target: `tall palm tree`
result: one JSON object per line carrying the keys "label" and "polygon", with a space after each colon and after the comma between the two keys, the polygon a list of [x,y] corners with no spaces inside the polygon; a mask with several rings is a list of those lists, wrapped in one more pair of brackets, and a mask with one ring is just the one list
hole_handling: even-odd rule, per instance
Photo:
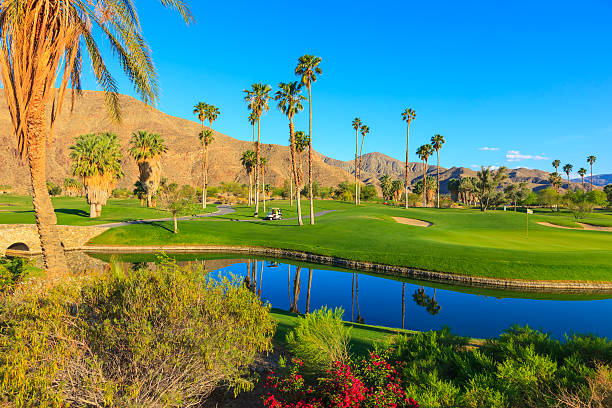
{"label": "tall palm tree", "polygon": [[358,182],[357,197],[357,201],[360,205],[360,193],[361,189],[360,185],[362,166],[362,154],[364,141],[366,136],[370,131],[369,126],[365,125],[361,125],[361,132],[362,138],[359,157],[359,164],[358,169],[359,173],[358,178],[359,178]]}
{"label": "tall palm tree", "polygon": [[406,282],[402,283],[402,329],[404,329],[405,319],[405,283]]}
{"label": "tall palm tree", "polygon": [[570,174],[573,169],[573,165],[569,164],[567,164],[563,166],[563,171],[566,173],[567,177],[567,188],[569,191],[570,187]]}
{"label": "tall palm tree", "polygon": [[[303,162],[302,154],[305,151],[309,144],[309,138],[307,134],[303,131],[296,131],[294,135],[294,141],[296,154],[297,176],[296,182],[296,186],[301,186],[304,184],[303,179],[304,179],[302,166]],[[302,190],[298,187],[296,187],[296,198],[299,212],[300,210],[301,192]]]}
{"label": "tall palm tree", "polygon": [[433,148],[430,144],[426,144],[419,147],[416,152],[417,156],[423,161],[423,207],[427,207],[427,174],[428,160],[430,156],[433,152]]}
{"label": "tall palm tree", "polygon": [[[204,102],[198,102],[194,107],[193,112],[198,118],[201,123],[201,131],[199,135],[200,140],[202,140],[204,133],[204,123],[206,119],[206,115],[208,104]],[[206,151],[206,147],[203,143],[204,148],[202,152],[202,169],[203,173],[202,175],[203,179],[202,202],[202,207],[206,209],[206,201],[205,197],[206,191],[206,157],[205,159]]]}
{"label": "tall palm tree", "polygon": [[167,147],[159,134],[141,130],[139,130],[133,133],[130,142],[129,154],[135,159],[139,167],[140,181],[146,193],[148,207],[152,207],[152,198],[155,194],[159,186],[161,179],[161,165],[160,160],[162,155],[167,151]]}
{"label": "tall palm tree", "polygon": [[[83,60],[90,61],[94,77],[105,93],[110,116],[116,119],[120,118],[118,87],[107,66],[95,38],[103,38],[120,62],[122,68],[144,102],[153,105],[157,100],[159,87],[149,48],[142,34],[140,23],[133,2],[102,0],[5,0],[0,3],[0,75],[20,155],[29,164],[32,199],[45,267],[53,275],[67,272],[68,266],[57,228],[57,220],[46,186],[46,165],[47,143],[51,138],[56,120],[62,109],[67,87],[72,88],[72,94],[81,92],[81,74]],[[181,0],[160,0],[163,5],[178,10],[187,23],[193,19],[189,10]],[[51,111],[48,118],[47,107]]]}
{"label": "tall palm tree", "polygon": [[584,186],[584,178],[587,173],[587,169],[586,169],[582,167],[578,170],[578,174],[580,175],[581,179],[582,186],[583,190],[585,189]]}
{"label": "tall palm tree", "polygon": [[213,124],[220,114],[220,110],[215,106],[211,104],[207,104],[205,112],[205,117],[209,122],[209,131],[207,135],[204,131],[206,138],[202,139],[205,152],[204,177],[204,186],[202,194],[203,209],[206,209],[207,197],[208,175],[208,148],[210,144],[214,141],[214,137]]}
{"label": "tall palm tree", "polygon": [[259,212],[259,166],[260,160],[261,118],[263,114],[269,110],[269,103],[271,89],[269,85],[261,83],[256,83],[252,85],[250,90],[242,91],[246,94],[244,98],[248,105],[248,107],[255,115],[257,119],[257,131],[255,175],[255,208],[254,217],[257,217]]}
{"label": "tall palm tree", "polygon": [[252,176],[255,165],[255,160],[256,155],[252,150],[248,150],[243,152],[241,156],[241,164],[245,169],[249,178],[249,191],[248,204],[251,205],[253,200],[252,199],[252,186],[253,180]]}
{"label": "tall palm tree", "polygon": [[294,313],[299,313],[298,307],[298,303],[300,291],[300,287],[301,279],[300,281],[301,267],[297,265],[296,269],[296,273],[294,278],[293,291],[293,300],[291,304],[290,311]]}
{"label": "tall palm tree", "polygon": [[296,152],[295,129],[293,121],[295,115],[304,109],[302,103],[306,98],[301,93],[301,84],[296,81],[287,83],[279,83],[279,89],[275,94],[274,98],[278,103],[278,107],[281,111],[289,120],[289,132],[290,136],[289,141],[290,145],[291,165],[293,178],[292,179],[295,183],[298,194],[297,201],[298,223],[301,227],[303,225],[299,195],[299,190],[297,169],[296,162]]}
{"label": "tall palm tree", "polygon": [[554,161],[553,159],[552,165],[555,169],[555,172],[559,173],[558,172],[558,168],[561,164],[561,161],[557,159],[555,159]]}
{"label": "tall palm tree", "polygon": [[310,224],[314,226],[314,208],[312,188],[312,107],[312,102],[311,89],[312,83],[316,82],[317,76],[322,74],[322,69],[318,66],[321,62],[323,60],[319,57],[311,55],[304,55],[298,58],[298,63],[295,69],[295,74],[300,76],[302,82],[308,90],[309,112],[309,130],[308,134],[309,138],[308,169],[309,194],[310,208]]}
{"label": "tall palm tree", "polygon": [[101,134],[89,134],[81,135],[75,139],[75,145],[70,147],[71,151],[70,156],[73,161],[72,174],[81,178],[86,192],[87,200],[90,205],[90,218],[101,216],[101,207],[106,204],[106,201],[122,174],[121,165],[121,153],[117,135],[109,133]]}
{"label": "tall palm tree", "polygon": [[406,150],[405,175],[404,185],[405,191],[404,190],[405,196],[405,208],[408,209],[408,198],[409,182],[408,178],[409,164],[409,130],[412,119],[413,121],[416,117],[416,112],[411,108],[406,108],[402,113],[402,118],[407,124],[407,130],[406,137],[407,135]]}
{"label": "tall palm tree", "polygon": [[209,162],[208,158],[209,148],[210,144],[214,141],[214,132],[210,129],[205,129],[199,136],[204,149],[203,162],[203,167],[204,179],[202,197],[203,205],[203,209],[206,209],[207,194],[208,178],[208,170]]}
{"label": "tall palm tree", "polygon": [[265,157],[261,157],[260,160],[260,168],[262,180],[262,195],[263,201],[262,199],[263,204],[263,208],[264,214],[266,211],[266,201],[265,180],[265,168],[267,163],[267,159]]}
{"label": "tall palm tree", "polygon": [[587,163],[589,163],[590,167],[590,189],[593,190],[593,166],[596,161],[596,156],[592,155],[591,155],[587,157]]}
{"label": "tall palm tree", "polygon": [[313,272],[312,268],[309,268],[308,287],[307,291],[306,310],[306,314],[308,314],[310,309],[310,305],[312,278]]}
{"label": "tall palm tree", "polygon": [[436,182],[437,186],[436,193],[436,207],[440,209],[440,202],[439,204],[440,194],[440,187],[439,168],[440,170],[439,161],[439,151],[442,147],[445,142],[444,136],[440,135],[441,134],[437,134],[431,137],[431,145],[436,152],[437,158],[437,167]]}
{"label": "tall palm tree", "polygon": [[362,125],[363,124],[360,118],[356,117],[352,122],[352,126],[353,128],[356,132],[356,141],[355,148],[356,146],[355,155],[355,175],[354,173],[355,179],[355,204],[358,204],[358,173],[357,169],[358,161],[358,142],[359,132]]}

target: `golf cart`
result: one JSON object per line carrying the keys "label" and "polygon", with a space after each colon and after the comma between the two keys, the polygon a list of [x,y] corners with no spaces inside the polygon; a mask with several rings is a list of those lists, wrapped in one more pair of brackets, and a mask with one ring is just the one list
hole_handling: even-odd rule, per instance
{"label": "golf cart", "polygon": [[278,208],[272,208],[268,210],[265,220],[281,220],[282,218],[282,210]]}

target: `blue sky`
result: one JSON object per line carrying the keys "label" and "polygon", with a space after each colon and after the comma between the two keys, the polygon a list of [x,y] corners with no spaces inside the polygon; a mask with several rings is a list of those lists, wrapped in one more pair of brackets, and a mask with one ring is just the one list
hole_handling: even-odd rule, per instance
{"label": "blue sky", "polygon": [[[152,48],[161,83],[159,109],[173,115],[194,120],[191,107],[200,100],[217,105],[222,113],[214,128],[235,138],[251,140],[251,129],[241,91],[255,82],[266,82],[275,88],[279,81],[295,81],[293,70],[298,57],[306,53],[322,56],[323,74],[313,87],[313,145],[318,152],[347,161],[354,155],[354,134],[350,121],[357,115],[372,128],[363,151],[379,151],[401,160],[405,154],[405,126],[399,114],[406,106],[417,110],[417,118],[411,126],[411,161],[416,159],[414,151],[437,132],[448,139],[441,153],[441,166],[502,165],[550,170],[553,158],[585,168],[587,154],[597,155],[595,173],[612,173],[612,56],[612,4],[608,1],[424,1],[332,1],[304,3],[281,1],[190,1],[197,22],[190,27],[158,5],[158,1],[136,0],[145,34]],[[262,120],[262,142],[287,144],[288,132],[287,121],[274,106]],[[133,89],[118,69],[114,69],[123,93],[133,94]],[[296,117],[297,128],[307,130],[307,112]],[[97,89],[90,79],[85,81],[85,88]]]}

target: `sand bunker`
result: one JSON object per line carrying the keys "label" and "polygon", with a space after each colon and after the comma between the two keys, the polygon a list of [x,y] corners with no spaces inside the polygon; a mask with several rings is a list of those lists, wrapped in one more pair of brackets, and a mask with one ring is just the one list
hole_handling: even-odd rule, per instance
{"label": "sand bunker", "polygon": [[429,227],[433,225],[431,222],[416,219],[401,217],[392,217],[395,221],[399,223],[404,224],[421,227]]}
{"label": "sand bunker", "polygon": [[576,223],[582,227],[583,228],[576,228],[558,225],[546,222],[537,222],[537,224],[544,226],[563,229],[576,230],[604,231],[611,232],[612,232],[612,227],[598,226],[589,224],[581,223]]}

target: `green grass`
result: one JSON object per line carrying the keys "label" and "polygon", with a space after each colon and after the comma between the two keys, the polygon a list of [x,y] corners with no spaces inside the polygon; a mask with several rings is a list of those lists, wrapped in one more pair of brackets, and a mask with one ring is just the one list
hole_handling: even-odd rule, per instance
{"label": "green grass", "polygon": [[[93,219],[89,218],[89,206],[84,197],[53,197],[52,202],[60,225],[95,225],[143,219],[162,218],[171,217],[171,214],[165,211],[140,206],[140,201],[135,199],[109,199],[107,205],[103,207],[101,217]],[[0,195],[0,224],[25,224],[34,223],[35,219],[31,196]],[[198,213],[212,212],[217,210],[215,205],[209,205],[206,210],[199,209]]]}
{"label": "green grass", "polygon": [[[356,355],[366,355],[377,344],[383,343],[389,340],[393,335],[415,333],[414,331],[359,324],[349,322],[345,322],[345,326],[351,327],[350,336],[350,342],[351,352]],[[278,343],[286,346],[286,336],[295,326],[299,315],[277,309],[272,309],[271,314],[273,318],[277,323],[277,329],[274,336],[274,340]]]}
{"label": "green grass", "polygon": [[[302,251],[351,259],[454,273],[501,278],[584,281],[612,281],[612,234],[608,232],[564,230],[537,225],[537,221],[572,220],[572,215],[539,213],[529,217],[529,238],[526,237],[526,214],[518,212],[489,211],[484,213],[469,209],[432,209],[412,208],[407,210],[376,204],[367,204],[357,207],[349,203],[326,201],[316,201],[316,211],[331,209],[336,211],[318,218],[315,226],[309,225],[306,217],[304,227],[298,227],[294,220],[238,222],[231,222],[228,218],[247,218],[253,211],[245,206],[239,207],[237,212],[226,216],[183,222],[179,225],[180,233],[175,235],[157,225],[140,224],[109,230],[92,241],[99,245],[179,245],[198,244],[271,247]],[[417,218],[433,222],[433,227],[425,228],[399,224],[392,220],[393,216]],[[274,202],[272,206],[284,208],[284,217],[293,216],[286,202]],[[609,213],[599,213],[595,216],[609,222],[612,217]]]}

